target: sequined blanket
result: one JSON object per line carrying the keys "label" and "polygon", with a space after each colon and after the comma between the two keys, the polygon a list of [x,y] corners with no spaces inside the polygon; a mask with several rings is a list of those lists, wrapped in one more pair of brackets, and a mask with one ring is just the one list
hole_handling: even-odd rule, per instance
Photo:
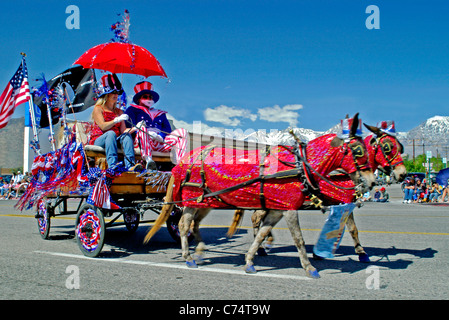
{"label": "sequined blanket", "polygon": [[[172,171],[175,181],[173,197],[174,202],[183,200],[183,206],[195,207],[230,208],[234,206],[241,208],[262,208],[264,203],[266,208],[270,209],[291,210],[296,210],[304,203],[304,196],[301,191],[302,186],[297,177],[290,177],[279,179],[268,179],[263,182],[257,182],[236,190],[221,194],[217,197],[204,198],[202,202],[196,201],[205,192],[213,192],[237,185],[241,183],[258,177],[262,174],[267,176],[279,172],[288,171],[295,167],[295,158],[291,151],[281,146],[271,148],[269,154],[265,156],[264,150],[245,150],[221,148],[211,148],[203,147],[194,150],[181,161]],[[180,187],[183,181],[187,181],[191,184]],[[192,187],[192,183],[198,185]]]}

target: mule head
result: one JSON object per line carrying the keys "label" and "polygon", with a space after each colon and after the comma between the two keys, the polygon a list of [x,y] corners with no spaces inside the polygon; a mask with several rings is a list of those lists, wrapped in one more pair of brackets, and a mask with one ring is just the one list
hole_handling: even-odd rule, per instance
{"label": "mule head", "polygon": [[371,189],[375,184],[376,179],[370,165],[367,149],[361,137],[357,135],[358,123],[358,113],[354,116],[348,138],[343,139],[339,137],[334,138],[330,144],[334,147],[339,147],[344,156],[340,165],[341,168],[346,171],[360,192],[365,192]]}
{"label": "mule head", "polygon": [[372,153],[371,159],[372,163],[371,164],[374,170],[378,167],[388,175],[394,174],[394,177],[399,183],[405,179],[407,172],[401,155],[404,151],[404,147],[395,136],[390,135],[380,130],[378,127],[370,126],[364,123],[366,128],[376,135],[370,138],[368,142],[368,148],[370,153]]}
{"label": "mule head", "polygon": [[356,186],[358,191],[363,193],[371,189],[375,184],[376,178],[372,170],[368,159],[368,155],[366,147],[361,138],[355,137],[346,141],[336,137],[333,140],[334,147],[338,143],[344,155],[343,161],[341,163],[340,167],[345,170]]}

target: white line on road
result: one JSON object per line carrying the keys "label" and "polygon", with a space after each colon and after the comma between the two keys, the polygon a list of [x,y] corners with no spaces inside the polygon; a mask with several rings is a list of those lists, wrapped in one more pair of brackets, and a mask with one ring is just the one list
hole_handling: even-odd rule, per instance
{"label": "white line on road", "polygon": [[285,275],[281,274],[258,272],[258,273],[249,275],[240,270],[223,269],[208,267],[200,266],[197,268],[189,268],[184,265],[173,264],[165,263],[159,263],[146,261],[134,260],[130,260],[122,258],[109,258],[105,259],[97,258],[92,258],[81,255],[74,254],[53,252],[43,251],[34,251],[34,253],[51,255],[55,256],[79,259],[92,260],[102,262],[107,262],[129,264],[140,265],[144,265],[153,267],[157,267],[177,269],[181,269],[196,272],[210,272],[228,274],[244,276],[259,277],[275,278],[295,280],[313,280],[305,276]]}

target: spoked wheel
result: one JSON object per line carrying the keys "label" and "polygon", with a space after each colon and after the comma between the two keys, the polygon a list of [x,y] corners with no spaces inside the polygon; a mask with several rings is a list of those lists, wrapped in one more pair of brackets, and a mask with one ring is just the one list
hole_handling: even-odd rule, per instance
{"label": "spoked wheel", "polygon": [[95,257],[99,255],[104,244],[105,232],[106,231],[105,226],[104,216],[100,208],[95,207],[89,204],[84,204],[79,210],[77,214],[75,229],[76,240],[80,249],[85,256],[91,257]]}
{"label": "spoked wheel", "polygon": [[128,208],[123,211],[123,217],[125,225],[127,229],[130,233],[134,233],[137,229],[139,225],[140,219],[140,215],[138,211],[138,210],[132,208]]}
{"label": "spoked wheel", "polygon": [[48,239],[50,230],[50,213],[47,207],[47,204],[45,199],[41,199],[38,204],[36,217],[38,226],[38,229],[40,234],[43,239]]}
{"label": "spoked wheel", "polygon": [[[182,209],[179,207],[175,205],[171,213],[169,218],[167,219],[166,224],[168,231],[170,235],[176,242],[180,243],[181,239],[180,238],[179,226],[178,228],[179,221],[182,215]],[[188,242],[190,243],[194,238],[193,234],[189,231],[188,238]]]}

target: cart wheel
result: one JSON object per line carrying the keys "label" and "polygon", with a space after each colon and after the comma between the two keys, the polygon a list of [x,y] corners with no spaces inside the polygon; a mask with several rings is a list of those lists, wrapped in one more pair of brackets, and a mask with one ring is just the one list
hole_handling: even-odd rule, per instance
{"label": "cart wheel", "polygon": [[138,211],[135,209],[129,208],[124,210],[123,215],[124,222],[126,227],[130,233],[134,233],[137,229],[139,225],[140,219],[140,215]]}
{"label": "cart wheel", "polygon": [[[170,235],[175,241],[179,243],[181,242],[179,229],[178,226],[179,221],[182,215],[182,209],[179,207],[175,205],[173,208],[173,210],[170,215],[166,222],[167,228]],[[188,238],[188,242],[190,243],[194,238],[193,234],[189,231]]]}
{"label": "cart wheel", "polygon": [[48,239],[49,235],[50,227],[50,214],[47,208],[47,205],[45,200],[44,199],[39,201],[37,209],[36,220],[37,218],[38,229],[40,234],[43,239]]}
{"label": "cart wheel", "polygon": [[104,242],[106,228],[105,227],[104,217],[101,209],[85,203],[79,210],[77,214],[75,229],[76,238],[80,249],[85,256],[91,257],[95,257],[99,255],[102,249]]}

